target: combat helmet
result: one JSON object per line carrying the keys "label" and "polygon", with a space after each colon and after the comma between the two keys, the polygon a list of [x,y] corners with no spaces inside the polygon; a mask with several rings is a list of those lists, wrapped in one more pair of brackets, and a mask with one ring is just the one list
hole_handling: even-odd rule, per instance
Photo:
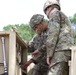
{"label": "combat helmet", "polygon": [[39,24],[44,18],[44,16],[40,14],[36,14],[31,17],[33,18],[31,18],[29,23],[31,28],[33,29],[35,25]]}
{"label": "combat helmet", "polygon": [[50,6],[55,5],[59,6],[59,11],[61,9],[60,6],[59,0],[47,0],[44,5],[43,10],[45,14],[45,10]]}

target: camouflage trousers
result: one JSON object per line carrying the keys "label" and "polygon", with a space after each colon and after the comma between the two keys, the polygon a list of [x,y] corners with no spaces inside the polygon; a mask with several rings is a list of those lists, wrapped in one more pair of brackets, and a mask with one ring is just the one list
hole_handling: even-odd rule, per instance
{"label": "camouflage trousers", "polygon": [[48,74],[45,75],[69,75],[69,69],[68,62],[63,62],[65,61],[61,62],[60,62],[56,64],[49,68],[51,69],[49,71]]}
{"label": "camouflage trousers", "polygon": [[33,73],[33,75],[47,75],[49,67],[47,65],[43,66],[39,64],[35,66]]}

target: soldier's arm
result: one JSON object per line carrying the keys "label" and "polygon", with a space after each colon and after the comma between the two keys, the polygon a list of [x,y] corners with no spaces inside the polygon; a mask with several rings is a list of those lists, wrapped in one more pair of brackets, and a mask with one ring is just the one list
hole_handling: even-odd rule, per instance
{"label": "soldier's arm", "polygon": [[28,52],[32,53],[32,51],[33,53],[35,49],[34,48],[35,43],[37,35],[36,37],[36,34],[28,44],[27,46]]}
{"label": "soldier's arm", "polygon": [[33,53],[31,54],[35,56],[40,54],[41,53],[45,53],[46,51],[46,47],[47,46],[43,45],[42,46],[33,52]]}
{"label": "soldier's arm", "polygon": [[49,22],[49,26],[48,24],[49,28],[49,30],[47,34],[48,34],[48,36],[46,42],[47,55],[47,59],[48,57],[52,57],[54,52],[55,48],[59,35],[60,28],[60,24],[56,22]]}
{"label": "soldier's arm", "polygon": [[46,49],[45,45],[42,45],[39,49],[35,50],[32,54],[33,56],[32,60],[33,59],[35,64],[40,62],[44,56],[42,56],[46,53]]}
{"label": "soldier's arm", "polygon": [[40,57],[43,57],[41,53],[43,53],[45,52],[45,45],[43,45],[39,48],[38,52],[39,50],[40,54],[36,55],[38,54],[36,52],[31,59],[22,65],[22,68],[26,68],[32,63],[36,64],[39,63],[37,62],[41,60],[38,60],[42,58]]}
{"label": "soldier's arm", "polygon": [[26,69],[31,63],[35,63],[36,65],[36,62],[32,59],[29,60],[22,65],[21,66],[22,69]]}
{"label": "soldier's arm", "polygon": [[46,45],[43,45],[38,49],[40,53],[42,53],[46,51]]}

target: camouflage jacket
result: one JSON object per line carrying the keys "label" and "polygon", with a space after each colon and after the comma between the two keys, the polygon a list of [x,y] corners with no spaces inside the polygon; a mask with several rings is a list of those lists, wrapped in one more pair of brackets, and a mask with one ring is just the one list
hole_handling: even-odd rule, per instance
{"label": "camouflage jacket", "polygon": [[[47,35],[48,35],[46,42],[47,56],[48,57],[52,57],[54,53],[56,54],[55,57],[57,57],[59,59],[57,56],[59,55],[59,52],[63,51],[61,52],[68,51],[71,46],[74,45],[74,35],[73,31],[71,27],[71,24],[67,17],[60,11],[57,11],[53,13],[50,17],[48,27],[48,31]],[[56,60],[58,61],[65,60],[66,61],[65,57],[64,59],[61,59],[63,58],[59,56],[61,60]],[[63,53],[64,58],[65,56]],[[61,54],[62,56],[62,53]]]}
{"label": "camouflage jacket", "polygon": [[44,32],[39,35],[37,35],[32,39],[31,43],[32,44],[28,46],[28,52],[33,52],[38,49],[40,51],[40,55],[33,57],[32,59],[36,61],[37,62],[42,63],[46,63],[46,48],[41,47],[45,44],[47,36],[47,31],[46,31]]}

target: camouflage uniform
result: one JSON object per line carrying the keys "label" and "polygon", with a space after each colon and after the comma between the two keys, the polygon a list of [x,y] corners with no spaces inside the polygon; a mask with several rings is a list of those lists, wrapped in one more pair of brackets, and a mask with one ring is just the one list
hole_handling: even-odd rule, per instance
{"label": "camouflage uniform", "polygon": [[[73,32],[71,28],[71,25],[68,19],[62,12],[58,11],[57,11],[55,12],[54,12],[50,18],[49,23],[49,31],[47,39],[47,44],[46,42],[47,47],[46,45],[47,49],[47,57],[52,57],[50,68],[51,72],[52,70],[51,69],[55,68],[54,72],[55,71],[57,71],[53,73],[57,73],[53,75],[69,75],[67,74],[68,70],[68,67],[67,69],[68,65],[68,60],[70,60],[71,53],[69,48],[74,44],[74,39]],[[65,65],[67,66],[63,67],[65,63]],[[61,19],[60,17],[61,14]],[[63,70],[63,74],[62,72]],[[50,75],[49,73],[48,75]]]}
{"label": "camouflage uniform", "polygon": [[[40,54],[40,55],[33,57],[33,61],[34,59],[37,63],[35,66],[35,68],[34,75],[36,74],[37,75],[37,74],[40,75],[46,75],[47,74],[48,66],[46,62],[46,47],[45,49],[41,48],[44,49],[40,51],[42,51]],[[30,49],[31,47],[30,51],[33,52],[38,49],[44,44],[45,44],[45,40],[47,36],[46,33],[43,33],[40,35],[35,36],[31,44]],[[34,51],[31,51],[32,50]]]}
{"label": "camouflage uniform", "polygon": [[71,24],[67,17],[60,11],[58,11],[60,10],[56,11],[53,13],[52,14],[49,19],[49,23],[48,26],[49,30],[47,34],[48,34],[47,40],[46,41],[47,57],[52,57],[51,62],[50,69],[48,73],[48,75],[69,75],[69,73],[68,60],[72,59],[71,58],[71,52],[69,48],[73,45],[74,45],[74,34],[71,28]]}
{"label": "camouflage uniform", "polygon": [[[47,36],[47,31],[44,32],[43,31],[40,35],[38,34],[36,35],[31,42],[31,45],[28,46],[28,52],[33,52],[38,49],[40,51],[40,55],[36,56],[32,58],[35,62],[36,63],[34,69],[33,75],[47,75],[47,72],[49,68],[48,67],[46,60],[46,48],[41,47],[45,44],[45,43]],[[37,19],[35,16],[35,20],[36,24],[35,22],[36,25],[38,21],[39,23],[40,19],[36,22],[36,18]],[[31,26],[33,29],[32,25]],[[42,20],[41,19],[41,21],[42,21]],[[34,24],[33,23],[33,25],[34,25]]]}

